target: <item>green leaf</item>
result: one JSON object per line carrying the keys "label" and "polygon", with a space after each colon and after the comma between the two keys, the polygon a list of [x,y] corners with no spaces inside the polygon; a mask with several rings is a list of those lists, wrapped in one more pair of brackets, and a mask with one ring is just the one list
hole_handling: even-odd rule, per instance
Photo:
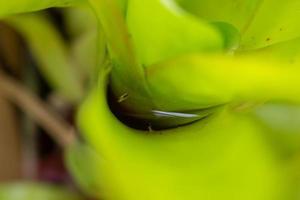
{"label": "green leaf", "polygon": [[1,184],[0,187],[0,199],[7,200],[83,200],[83,199],[76,195],[66,190],[68,189],[55,186],[48,185],[41,183],[17,183],[15,184]]}
{"label": "green leaf", "polygon": [[[126,93],[130,97],[124,103],[124,107],[130,107],[130,109],[139,111],[142,110],[148,110],[152,107],[147,89],[143,68],[137,61],[132,44],[125,21],[125,19],[120,6],[120,1],[110,0],[89,0],[92,7],[93,7],[104,32],[110,52],[110,56],[113,63],[106,65],[112,67],[111,77],[111,81],[110,85],[114,94],[118,98]],[[134,107],[129,105],[137,105]]]}
{"label": "green leaf", "polygon": [[75,39],[80,36],[86,34],[87,32],[91,32],[97,30],[98,26],[97,25],[98,21],[93,10],[87,1],[85,3],[79,6],[70,7],[62,9],[63,18],[64,16],[63,21],[65,24],[66,31],[67,31],[71,38],[71,39]]}
{"label": "green leaf", "polygon": [[106,37],[110,50],[111,56],[115,65],[114,69],[121,78],[125,74],[127,75],[126,79],[129,81],[122,80],[126,82],[135,81],[143,78],[142,72],[142,68],[139,68],[138,64],[136,63],[135,56],[133,52],[132,45],[130,39],[125,22],[125,20],[117,3],[113,0],[88,0],[94,9],[97,16],[100,22]]}
{"label": "green leaf", "polygon": [[63,97],[72,102],[77,102],[83,97],[83,83],[79,72],[71,61],[69,53],[69,50],[62,37],[57,31],[52,23],[47,18],[47,17],[41,14],[27,14],[9,18],[5,21],[18,31],[25,39],[38,64],[39,69],[53,88]]}
{"label": "green leaf", "polygon": [[215,105],[248,101],[282,100],[288,102],[300,102],[300,83],[299,79],[300,73],[300,69],[296,66],[287,67],[283,64],[269,61],[267,62],[257,57],[208,56],[202,55],[191,55],[184,56],[152,66],[147,69],[147,78],[153,100],[162,110],[186,110],[209,107]]}
{"label": "green leaf", "polygon": [[[275,200],[288,199],[294,191],[292,173],[287,172],[286,165],[274,150],[270,141],[265,137],[266,131],[254,120],[246,115],[233,112],[231,107],[223,104],[250,101],[263,101],[270,99],[300,102],[299,90],[300,86],[299,79],[300,71],[297,66],[285,67],[285,63],[265,62],[258,56],[213,56],[205,53],[208,49],[212,52],[222,52],[225,44],[228,49],[237,43],[239,29],[245,26],[237,18],[236,22],[215,20],[210,24],[183,11],[171,1],[148,0],[144,1],[132,0],[128,2],[127,19],[128,28],[133,40],[134,48],[132,47],[122,13],[115,10],[116,6],[109,2],[89,0],[97,6],[96,10],[109,40],[113,61],[113,75],[118,83],[114,85],[116,90],[129,88],[139,84],[138,79],[130,74],[130,70],[136,70],[127,64],[136,64],[135,50],[139,59],[146,67],[146,83],[140,83],[151,92],[151,100],[163,111],[190,110],[209,107],[222,104],[223,108],[209,117],[187,126],[161,131],[144,131],[132,129],[119,121],[107,105],[107,90],[109,77],[107,71],[100,73],[99,84],[93,91],[81,108],[79,113],[78,122],[85,140],[106,161],[99,165],[95,177],[102,177],[96,185],[104,191],[106,199],[126,199],[130,200],[153,199],[157,200],[174,199],[247,200]],[[251,21],[253,12],[260,7],[248,0],[242,10],[225,9],[226,13],[231,15],[247,10],[246,14],[241,17],[247,19],[246,24]],[[222,10],[222,2],[218,1],[220,5],[216,12]],[[140,106],[129,101],[128,106]],[[231,1],[228,5],[233,6],[236,1]],[[128,82],[121,80],[128,76]],[[110,40],[116,36],[115,42]],[[82,170],[90,170],[82,166]],[[142,101],[134,101],[142,104]]]}
{"label": "green leaf", "polygon": [[241,46],[241,50],[255,49],[271,45],[276,43],[285,41],[293,39],[300,37],[300,20],[299,22],[300,14],[299,10],[300,8],[300,2],[297,0],[287,0],[280,3],[276,0],[265,0],[260,2],[260,5],[252,19],[244,29]]}
{"label": "green leaf", "polygon": [[[72,44],[72,57],[76,62],[82,73],[83,74],[89,79],[95,79],[98,71],[97,67],[103,64],[106,60],[107,55],[106,52],[106,45],[103,35],[102,37],[95,31],[90,31],[88,32],[87,32],[83,35],[77,38]],[[100,48],[100,45],[98,45],[94,42],[99,40],[103,41],[102,42],[102,48]]]}
{"label": "green leaf", "polygon": [[127,19],[128,26],[139,60],[143,65],[148,66],[157,62],[174,57],[178,55],[199,52],[219,52],[223,47],[223,41],[220,33],[213,26],[202,20],[196,18],[180,9],[174,2],[170,1],[148,0],[141,1],[139,0],[132,0],[128,2]]}
{"label": "green leaf", "polygon": [[262,0],[228,0],[225,2],[221,0],[176,0],[182,7],[191,13],[201,18],[204,18],[212,22],[225,22],[234,26],[241,32],[247,24],[255,13],[259,3]]}
{"label": "green leaf", "polygon": [[[100,170],[103,162],[104,162],[102,158],[90,147],[84,144],[78,143],[72,145],[66,150],[65,155],[65,160],[68,168],[73,177],[77,183],[80,187],[85,193],[95,197],[103,197],[105,191],[102,190],[103,184],[103,177]],[[84,157],[84,163],[83,159]]]}
{"label": "green leaf", "polygon": [[238,52],[238,54],[245,56],[253,56],[253,58],[255,58],[267,60],[273,62],[278,62],[286,67],[295,66],[299,66],[300,62],[300,37],[295,39],[283,42],[278,43],[273,45],[255,50],[242,52]]}
{"label": "green leaf", "polygon": [[106,47],[106,43],[103,31],[99,30],[98,33],[98,21],[96,17],[94,12],[87,3],[81,6],[65,9],[64,15],[64,19],[68,33],[71,37],[71,50],[72,58],[80,68],[82,76],[87,80],[92,80],[96,78],[98,71],[97,67],[105,62],[107,58]]}
{"label": "green leaf", "polygon": [[235,50],[239,48],[241,36],[240,35],[240,31],[230,24],[223,22],[213,22],[212,25],[213,25],[222,33],[224,42],[224,48],[230,53],[234,52]]}
{"label": "green leaf", "polygon": [[15,0],[11,1],[1,1],[0,4],[0,18],[2,18],[8,15],[16,14],[18,13],[31,12],[44,9],[51,7],[61,7],[77,5],[83,2],[83,0],[34,0]]}
{"label": "green leaf", "polygon": [[124,17],[126,15],[127,9],[128,0],[116,0],[116,1],[119,5],[121,9],[123,11]]}
{"label": "green leaf", "polygon": [[81,108],[79,115],[79,124],[86,140],[99,154],[105,158],[105,162],[99,169],[99,173],[104,174],[102,181],[104,189],[107,193],[107,199],[128,199],[132,200],[151,199],[159,200],[172,199],[183,199],[238,200],[242,199],[251,200],[264,200],[285,199],[286,192],[292,190],[288,178],[285,173],[285,169],[275,157],[267,141],[263,135],[263,131],[249,118],[242,115],[236,115],[223,111],[208,119],[189,126],[163,131],[157,131],[151,132],[134,130],[119,122],[111,112],[107,105],[106,98],[106,79],[100,81],[99,86],[93,92]]}
{"label": "green leaf", "polygon": [[200,0],[196,1],[192,0],[177,0],[183,8],[199,17],[207,19],[213,22],[217,21],[224,22],[234,25],[241,33],[242,37],[240,50],[244,50],[255,49],[271,45],[277,43],[293,39],[300,36],[300,26],[299,22],[300,12],[299,13],[300,3],[298,0],[288,0],[283,2],[279,2],[276,0],[230,0],[225,2],[220,0]]}

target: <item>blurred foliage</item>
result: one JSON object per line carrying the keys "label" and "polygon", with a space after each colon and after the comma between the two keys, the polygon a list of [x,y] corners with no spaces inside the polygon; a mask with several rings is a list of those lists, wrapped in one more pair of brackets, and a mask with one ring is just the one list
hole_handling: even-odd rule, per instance
{"label": "blurred foliage", "polygon": [[[300,73],[299,64],[299,15],[300,3],[296,0],[281,2],[274,0],[230,0],[225,3],[219,0],[86,0],[49,0],[41,2],[34,0],[17,0],[12,3],[0,3],[0,16],[24,38],[46,80],[58,94],[80,108],[77,122],[83,138],[66,148],[66,163],[81,189],[92,196],[118,200],[163,200],[167,199],[282,200],[299,198],[299,145],[300,139],[299,130]],[[74,6],[62,11],[64,30],[52,23],[48,15],[43,13],[8,16],[12,14],[54,7]],[[116,118],[123,114],[145,121],[147,125],[141,130],[131,128]],[[151,121],[161,121],[162,130],[153,129]],[[112,113],[112,100],[120,107],[120,113]],[[185,119],[192,114],[206,117]],[[162,119],[158,112],[169,115]],[[66,33],[67,40],[61,33]],[[165,127],[171,123],[173,127]]]}
{"label": "blurred foliage", "polygon": [[64,188],[57,187],[39,183],[17,183],[15,184],[1,185],[0,188],[0,199],[11,200],[42,200],[40,199],[47,200],[79,200],[83,199],[76,195],[69,192]]}

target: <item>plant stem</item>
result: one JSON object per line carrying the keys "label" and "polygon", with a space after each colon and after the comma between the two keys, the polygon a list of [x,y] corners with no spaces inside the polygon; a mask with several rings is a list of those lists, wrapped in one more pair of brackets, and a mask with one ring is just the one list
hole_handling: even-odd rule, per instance
{"label": "plant stem", "polygon": [[63,147],[67,147],[74,142],[76,138],[73,127],[67,123],[58,115],[51,111],[49,107],[44,103],[39,100],[35,95],[30,92],[16,81],[9,77],[4,73],[0,71],[0,93],[7,99],[15,104],[25,112],[37,122],[41,127],[45,129],[50,136],[60,145]]}
{"label": "plant stem", "polygon": [[[118,98],[125,94],[128,94],[128,99],[121,104],[128,109],[134,110],[138,112],[149,110],[152,108],[152,103],[149,99],[149,93],[145,78],[144,70],[142,66],[138,63],[131,40],[131,38],[126,25],[126,21],[123,15],[121,7],[115,0],[89,0],[90,5],[94,10],[107,40],[112,62],[111,82],[110,85],[112,87],[114,95]],[[132,105],[136,105],[133,108]]]}

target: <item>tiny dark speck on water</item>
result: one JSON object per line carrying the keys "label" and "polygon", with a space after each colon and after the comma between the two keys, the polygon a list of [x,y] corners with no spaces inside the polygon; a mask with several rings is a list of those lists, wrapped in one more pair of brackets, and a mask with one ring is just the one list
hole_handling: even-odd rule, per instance
{"label": "tiny dark speck on water", "polygon": [[271,39],[272,38],[267,38],[266,41],[270,41]]}

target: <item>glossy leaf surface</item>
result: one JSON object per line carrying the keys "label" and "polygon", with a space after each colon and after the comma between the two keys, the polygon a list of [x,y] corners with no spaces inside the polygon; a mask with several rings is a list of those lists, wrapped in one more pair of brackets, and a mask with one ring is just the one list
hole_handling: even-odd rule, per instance
{"label": "glossy leaf surface", "polygon": [[104,187],[108,194],[107,199],[127,200],[154,199],[158,200],[169,199],[206,199],[217,200],[222,199],[227,200],[238,199],[274,200],[286,195],[288,184],[289,186],[288,176],[284,171],[263,136],[263,130],[254,124],[251,119],[242,115],[229,114],[226,110],[206,120],[184,127],[165,131],[151,132],[138,131],[127,127],[118,121],[106,105],[105,82],[100,82],[100,86],[92,94],[82,107],[79,117],[81,127],[87,141],[105,158],[105,162],[99,170],[103,176]]}
{"label": "glossy leaf surface", "polygon": [[294,39],[300,36],[300,24],[299,20],[300,14],[299,10],[300,8],[300,2],[297,0],[288,0],[280,3],[276,0],[265,0],[260,2],[259,6],[255,14],[243,33],[243,37],[241,47],[242,50],[247,49],[255,49],[271,45],[276,43]]}
{"label": "glossy leaf surface", "polygon": [[219,52],[223,47],[223,40],[220,33],[212,26],[206,22],[199,19],[195,18],[182,10],[172,1],[148,0],[143,1],[137,0],[130,0],[128,4],[127,17],[127,21],[130,33],[132,37],[139,60],[144,66],[148,66],[157,62],[174,57],[181,54],[185,54],[197,52]]}

